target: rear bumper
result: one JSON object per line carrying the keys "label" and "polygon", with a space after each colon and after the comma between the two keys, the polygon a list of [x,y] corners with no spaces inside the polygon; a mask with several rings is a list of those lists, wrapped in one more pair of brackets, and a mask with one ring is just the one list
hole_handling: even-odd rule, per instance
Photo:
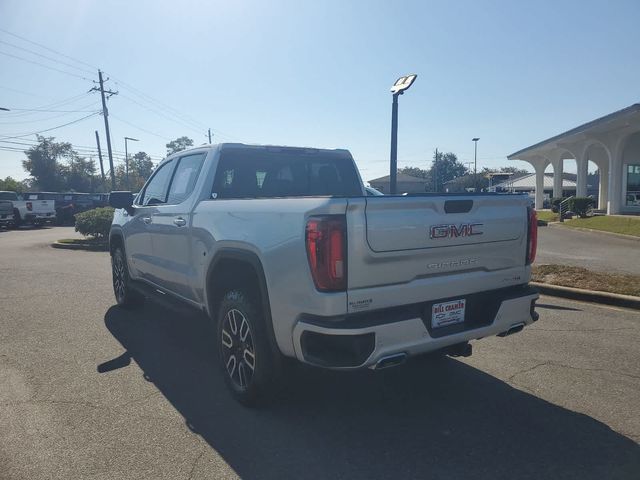
{"label": "rear bumper", "polygon": [[43,223],[52,222],[56,220],[56,213],[46,214],[29,213],[25,215],[24,221],[28,223]]}
{"label": "rear bumper", "polygon": [[[524,286],[485,292],[475,295],[475,307],[467,311],[465,323],[432,330],[430,314],[432,302],[360,314],[348,315],[340,318],[302,317],[293,328],[293,339],[296,357],[303,362],[329,368],[350,369],[374,367],[380,359],[398,354],[413,356],[430,352],[475,339],[503,334],[510,330],[515,331],[536,321],[538,316],[534,309],[535,300],[540,296],[533,288]],[[443,299],[436,302],[449,300]]]}

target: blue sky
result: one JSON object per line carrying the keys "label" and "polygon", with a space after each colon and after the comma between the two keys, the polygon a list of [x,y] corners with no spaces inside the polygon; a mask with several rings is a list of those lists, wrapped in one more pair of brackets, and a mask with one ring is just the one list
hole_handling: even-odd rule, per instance
{"label": "blue sky", "polygon": [[[399,75],[415,72],[419,76],[411,90],[400,99],[399,164],[428,168],[434,148],[455,152],[463,162],[473,160],[472,136],[479,136],[478,165],[492,167],[509,164],[507,154],[602,115],[640,101],[640,3],[636,1],[427,1],[405,2],[373,1],[189,1],[172,2],[63,0],[59,1],[1,0],[0,28],[87,63],[81,64],[0,31],[0,106],[13,109],[0,115],[0,146],[23,147],[7,137],[38,131],[74,121],[98,109],[99,96],[86,94],[97,74],[92,67],[101,67],[111,78],[107,86],[121,93],[109,101],[113,148],[122,152],[124,135],[141,139],[129,151],[143,150],[160,159],[168,140],[187,134],[198,144],[206,141],[206,128],[211,126],[215,141],[236,141],[351,149],[365,180],[388,174],[391,96],[388,89]],[[103,118],[98,115],[47,133],[76,145],[94,147],[96,128],[105,144]],[[26,178],[21,166],[22,153],[0,149],[0,177]],[[69,99],[73,100],[46,108],[60,112],[26,112],[16,109],[33,109]],[[75,75],[68,75],[6,55],[20,56]],[[19,49],[15,45],[55,59],[58,63]]]}

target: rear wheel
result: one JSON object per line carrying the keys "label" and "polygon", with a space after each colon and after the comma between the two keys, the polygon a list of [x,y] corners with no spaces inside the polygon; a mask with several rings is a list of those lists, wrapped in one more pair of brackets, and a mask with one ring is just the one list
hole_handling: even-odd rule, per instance
{"label": "rear wheel", "polygon": [[280,371],[278,359],[279,353],[274,350],[269,339],[263,313],[257,302],[241,289],[227,291],[222,300],[217,316],[217,339],[221,365],[226,384],[237,401],[248,406],[254,406],[266,400],[273,391]]}
{"label": "rear wheel", "polygon": [[143,297],[136,291],[132,288],[125,255],[121,247],[116,247],[111,257],[112,263],[112,280],[115,297],[118,305],[124,308],[132,308],[141,304]]}

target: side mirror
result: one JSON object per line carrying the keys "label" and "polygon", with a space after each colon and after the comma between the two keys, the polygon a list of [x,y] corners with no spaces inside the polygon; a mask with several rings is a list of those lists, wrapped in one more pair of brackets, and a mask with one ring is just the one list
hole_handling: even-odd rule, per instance
{"label": "side mirror", "polygon": [[133,214],[133,194],[129,191],[115,191],[110,193],[109,198],[109,205],[116,209],[125,209],[130,215]]}

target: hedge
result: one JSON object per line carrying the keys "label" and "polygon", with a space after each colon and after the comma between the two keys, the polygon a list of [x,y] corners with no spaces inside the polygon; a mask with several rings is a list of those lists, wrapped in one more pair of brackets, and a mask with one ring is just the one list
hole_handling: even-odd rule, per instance
{"label": "hedge", "polygon": [[75,215],[75,230],[85,236],[90,236],[100,240],[108,237],[111,225],[113,219],[114,209],[110,207],[102,207],[80,213]]}

